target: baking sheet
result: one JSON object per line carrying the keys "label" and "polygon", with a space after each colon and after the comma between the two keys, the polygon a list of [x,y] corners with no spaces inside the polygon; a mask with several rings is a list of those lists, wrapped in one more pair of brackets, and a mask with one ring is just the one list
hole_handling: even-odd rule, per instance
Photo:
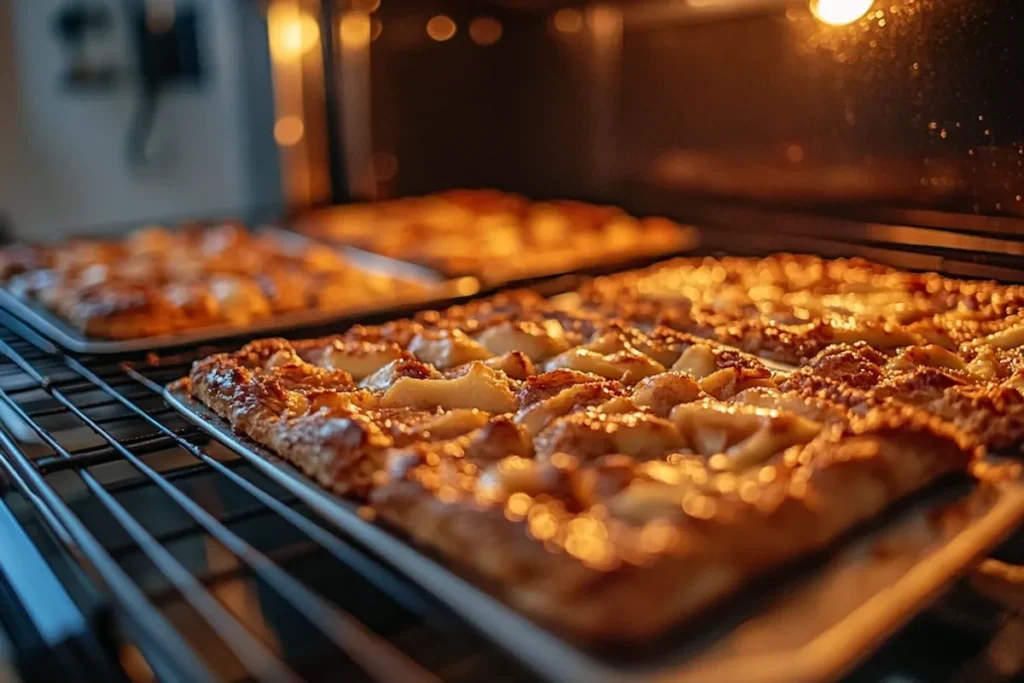
{"label": "baking sheet", "polygon": [[[699,234],[694,228],[684,227],[674,245],[663,249],[651,250],[638,249],[620,254],[603,255],[578,260],[571,267],[558,269],[522,267],[501,275],[489,276],[485,269],[478,273],[467,273],[476,277],[488,288],[508,288],[524,286],[534,282],[550,278],[576,274],[590,274],[597,275],[645,267],[657,262],[683,255],[699,246]],[[459,273],[447,273],[453,277]]]}
{"label": "baking sheet", "polygon": [[[327,492],[290,465],[247,438],[234,433],[226,422],[185,392],[168,388],[164,398],[188,419],[250,461],[256,467],[433,594],[494,641],[546,677],[560,681],[587,681],[592,683],[724,680],[751,683],[819,681],[837,677],[913,616],[977,558],[992,547],[1024,519],[1024,484],[1008,481],[983,501],[979,487],[969,494],[938,487],[910,505],[897,506],[896,516],[873,530],[858,533],[833,554],[794,581],[772,576],[753,582],[770,594],[750,597],[750,587],[728,603],[742,605],[738,612],[695,620],[670,637],[674,642],[639,656],[612,658],[575,646],[534,623],[377,524],[358,516],[358,505]],[[929,510],[959,500],[971,514],[955,513],[956,524],[935,525]]]}
{"label": "baking sheet", "polygon": [[[480,283],[474,278],[449,279],[429,269],[363,251],[342,249],[347,258],[364,270],[391,275],[401,279],[427,285],[431,288],[421,296],[388,299],[380,304],[341,308],[334,310],[310,310],[276,315],[250,325],[216,325],[175,334],[124,340],[111,340],[87,336],[37,301],[18,298],[0,285],[0,305],[45,336],[67,350],[82,354],[117,354],[200,344],[216,340],[244,336],[264,336],[290,329],[351,321],[356,323],[359,316],[382,313],[417,304],[427,304],[475,294],[480,290]],[[258,231],[290,242],[309,241],[304,236],[274,228],[263,228]]]}
{"label": "baking sheet", "polygon": [[[465,272],[424,265],[413,257],[404,262],[418,264],[422,267],[442,273],[450,278],[473,277],[479,280],[484,288],[489,289],[521,287],[550,279],[569,275],[586,274],[596,275],[645,267],[660,261],[683,255],[699,246],[701,238],[700,231],[690,226],[682,226],[681,231],[674,244],[660,249],[635,249],[616,254],[606,254],[578,260],[568,268],[552,268],[524,264],[517,268],[490,273],[486,270]],[[344,239],[312,232],[308,233],[297,227],[298,235],[353,252],[378,255],[368,247],[347,243]]]}

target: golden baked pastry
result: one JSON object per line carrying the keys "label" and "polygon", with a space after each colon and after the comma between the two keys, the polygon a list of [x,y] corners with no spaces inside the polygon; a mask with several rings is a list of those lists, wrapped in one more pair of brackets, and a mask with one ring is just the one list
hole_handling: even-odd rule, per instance
{"label": "golden baked pastry", "polygon": [[357,327],[339,336],[294,343],[272,338],[198,361],[180,385],[241,432],[284,458],[328,489],[365,504],[391,525],[487,583],[511,604],[556,629],[597,642],[653,637],[770,569],[826,547],[852,527],[950,472],[967,472],[982,450],[966,430],[905,402],[878,403],[859,410],[800,390],[799,381],[778,377],[755,358],[720,344],[661,327],[639,326],[583,309],[563,309],[526,292],[510,294],[377,327]]}
{"label": "golden baked pastry", "polygon": [[862,410],[896,404],[918,406],[958,426],[991,450],[1015,451],[1024,446],[1024,399],[1018,390],[1024,386],[1024,287],[987,282],[951,279],[934,273],[909,273],[855,259],[824,260],[818,257],[780,254],[760,259],[729,258],[678,259],[646,269],[600,278],[580,290],[570,302],[595,315],[617,315],[640,326],[665,325],[684,334],[709,338],[761,357],[803,367],[780,385],[785,390]]}
{"label": "golden baked pastry", "polygon": [[990,348],[953,353],[934,345],[908,347],[888,358],[863,343],[852,345],[837,345],[828,347],[791,375],[778,381],[781,390],[832,401],[855,412],[866,412],[878,406],[908,405],[918,407],[960,428],[977,443],[997,452],[1019,451],[1024,445],[1024,396],[1020,392],[1022,359],[1021,351]]}
{"label": "golden baked pastry", "polygon": [[892,353],[904,347],[929,344],[956,351],[963,343],[1012,348],[1024,344],[1024,287],[946,278],[934,273],[910,273],[856,259],[826,260],[812,256],[780,254],[760,259],[732,258],[687,258],[673,260],[645,269],[599,278],[577,293],[586,308],[624,318],[638,324],[658,324],[713,339],[762,357],[797,365],[833,344],[864,342],[881,352]]}
{"label": "golden baked pastry", "polygon": [[298,222],[298,229],[313,236],[352,245],[400,259],[418,263],[455,275],[472,275],[491,283],[509,282],[517,279],[561,272],[628,259],[672,254],[691,245],[692,232],[664,218],[635,219],[618,208],[571,201],[532,202],[520,196],[492,190],[456,190],[425,196],[335,207],[310,214]]}
{"label": "golden baked pastry", "polygon": [[253,234],[239,225],[227,224],[210,227],[188,226],[172,232],[158,227],[141,228],[120,240],[75,240],[59,245],[16,246],[0,250],[0,279],[15,296],[39,302],[91,338],[126,339],[165,335],[217,325],[246,326],[279,314],[313,310],[342,311],[412,300],[427,295],[427,286],[358,268],[330,247],[267,234]]}

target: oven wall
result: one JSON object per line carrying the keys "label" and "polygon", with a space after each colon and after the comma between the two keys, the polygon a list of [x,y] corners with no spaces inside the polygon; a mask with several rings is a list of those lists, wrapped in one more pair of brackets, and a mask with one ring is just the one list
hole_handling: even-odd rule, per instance
{"label": "oven wall", "polygon": [[1023,215],[1024,102],[1012,84],[1024,80],[1024,6],[1014,0],[897,0],[874,3],[866,18],[847,26],[826,26],[802,7],[777,13],[689,27],[641,26],[626,33],[622,55],[622,86],[617,150],[624,172],[635,185],[807,203],[870,202],[997,215]]}
{"label": "oven wall", "polygon": [[[384,194],[410,194],[453,186],[497,186],[538,196],[567,195],[623,202],[639,211],[658,194],[679,198],[708,197],[820,206],[876,204],[994,215],[1024,216],[1024,101],[1017,92],[1024,75],[1024,5],[1014,0],[878,0],[864,18],[847,26],[827,26],[813,17],[803,1],[765,11],[695,21],[649,20],[642,2],[620,4],[621,12],[597,4],[584,14],[583,30],[558,31],[550,11],[518,12],[495,4],[390,0],[377,11],[384,29],[372,45],[374,151],[398,159],[397,174],[380,185]],[[475,44],[468,33],[471,20],[481,15],[498,16],[505,29],[500,42],[486,48]],[[459,31],[447,41],[431,40],[424,28],[431,16],[443,13],[455,20]]]}
{"label": "oven wall", "polygon": [[[598,131],[594,115],[612,104],[591,72],[592,40],[582,31],[560,40],[552,32],[547,13],[512,11],[492,3],[395,0],[382,3],[376,15],[383,29],[371,45],[372,131],[373,148],[378,164],[382,156],[386,172],[377,188],[382,196],[417,194],[454,187],[497,187],[522,192],[538,198],[558,196],[598,196],[610,189],[595,182],[593,159]],[[482,17],[498,19],[503,27],[500,39],[492,45],[478,45],[470,35],[471,22]],[[446,41],[432,40],[425,29],[431,18],[440,15],[453,19],[458,30]]]}

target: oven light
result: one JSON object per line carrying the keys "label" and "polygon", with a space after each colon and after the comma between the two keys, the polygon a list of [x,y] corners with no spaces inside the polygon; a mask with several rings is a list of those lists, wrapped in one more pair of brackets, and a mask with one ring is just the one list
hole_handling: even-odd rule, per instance
{"label": "oven light", "polygon": [[302,119],[297,116],[289,115],[279,117],[274,126],[274,136],[276,141],[280,146],[287,147],[298,144],[304,136],[304,125]]}
{"label": "oven light", "polygon": [[819,21],[831,25],[844,25],[856,21],[865,15],[872,7],[874,0],[810,0],[810,10]]}
{"label": "oven light", "polygon": [[434,40],[440,42],[446,41],[454,37],[457,31],[457,27],[454,21],[446,15],[436,15],[427,22],[426,31],[429,37]]}
{"label": "oven light", "polygon": [[295,61],[319,45],[320,38],[318,22],[312,16],[300,10],[297,5],[279,1],[270,6],[267,15],[269,46],[273,57],[280,61]]}
{"label": "oven light", "polygon": [[369,15],[360,11],[346,11],[341,18],[339,28],[339,33],[343,49],[358,50],[365,48],[373,38],[373,23]]}
{"label": "oven light", "polygon": [[502,23],[492,17],[482,16],[473,19],[470,23],[469,28],[469,34],[472,41],[478,45],[483,46],[491,46],[498,42],[501,38],[503,31]]}
{"label": "oven light", "polygon": [[565,8],[557,11],[552,18],[552,25],[557,32],[564,34],[572,34],[580,32],[582,30],[584,22],[583,14],[578,10],[569,8]]}

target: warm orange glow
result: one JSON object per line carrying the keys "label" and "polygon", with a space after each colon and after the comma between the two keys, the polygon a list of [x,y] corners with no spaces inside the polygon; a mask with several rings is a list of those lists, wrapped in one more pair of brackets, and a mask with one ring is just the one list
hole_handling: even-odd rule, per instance
{"label": "warm orange glow", "polygon": [[522,492],[518,492],[511,495],[506,502],[505,511],[505,516],[512,521],[520,521],[525,518],[533,501],[530,496]]}
{"label": "warm orange glow", "polygon": [[276,121],[274,128],[274,136],[277,143],[282,146],[292,146],[298,143],[304,137],[304,125],[301,119],[296,116],[289,115],[283,116]]}
{"label": "warm orange glow", "polygon": [[151,681],[156,680],[155,675],[148,663],[142,655],[138,648],[133,645],[123,645],[119,652],[118,656],[121,665],[133,680],[140,681]]}
{"label": "warm orange glow", "polygon": [[497,20],[491,17],[482,16],[474,19],[470,22],[469,29],[469,35],[472,41],[477,44],[483,46],[489,46],[498,42],[502,36],[503,30],[502,24]]}
{"label": "warm orange glow", "polygon": [[352,0],[351,6],[353,10],[365,13],[371,13],[379,9],[382,0]]}
{"label": "warm orange glow", "polygon": [[574,33],[578,33],[583,27],[584,22],[582,13],[577,10],[568,8],[557,11],[552,18],[552,23],[556,31],[567,34]]}
{"label": "warm orange glow", "polygon": [[810,9],[814,16],[824,23],[831,25],[843,25],[852,23],[863,17],[872,7],[874,0],[811,0]]}
{"label": "warm orange glow", "polygon": [[352,49],[364,48],[371,40],[372,32],[371,20],[368,14],[360,11],[350,11],[343,14],[340,21],[340,40],[343,48]]}
{"label": "warm orange glow", "polygon": [[372,41],[377,40],[380,36],[382,32],[383,26],[381,20],[374,16],[371,20],[371,24],[370,28],[371,30],[370,37]]}
{"label": "warm orange glow", "polygon": [[455,22],[447,16],[443,15],[437,15],[430,19],[427,24],[426,29],[428,35],[431,39],[441,42],[451,39],[456,33],[457,28]]}
{"label": "warm orange glow", "polygon": [[614,37],[621,30],[622,22],[622,16],[621,11],[613,7],[604,5],[598,5],[587,11],[587,23],[591,32],[598,41],[602,42]]}
{"label": "warm orange glow", "polygon": [[311,51],[319,44],[320,36],[318,23],[315,18],[306,13],[300,11],[293,5],[278,2],[270,6],[267,14],[269,43],[272,56],[277,60],[286,61],[294,60]]}

